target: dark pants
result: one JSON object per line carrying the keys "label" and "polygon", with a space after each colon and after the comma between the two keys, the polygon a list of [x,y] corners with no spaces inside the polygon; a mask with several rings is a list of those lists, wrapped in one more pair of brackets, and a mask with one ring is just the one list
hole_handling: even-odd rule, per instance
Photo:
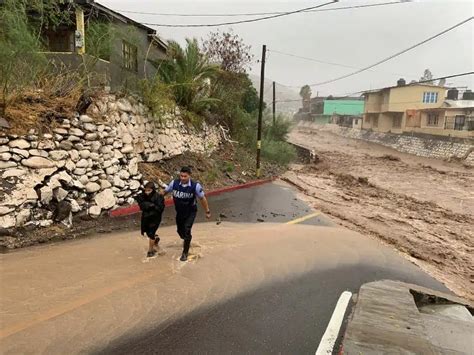
{"label": "dark pants", "polygon": [[180,237],[184,241],[183,248],[183,253],[188,254],[192,238],[191,230],[196,216],[196,211],[191,211],[189,212],[177,212],[176,217],[177,232]]}

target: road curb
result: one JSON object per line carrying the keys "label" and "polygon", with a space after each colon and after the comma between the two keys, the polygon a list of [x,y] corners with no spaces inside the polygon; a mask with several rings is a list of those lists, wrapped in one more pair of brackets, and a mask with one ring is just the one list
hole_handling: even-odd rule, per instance
{"label": "road curb", "polygon": [[[207,197],[220,195],[221,194],[262,185],[273,181],[277,178],[272,177],[270,178],[257,180],[249,182],[244,184],[229,186],[206,192]],[[129,206],[116,209],[109,212],[109,217],[118,217],[132,215],[140,212],[139,206],[136,204],[134,204]],[[171,206],[174,204],[172,199],[165,199],[165,207]]]}

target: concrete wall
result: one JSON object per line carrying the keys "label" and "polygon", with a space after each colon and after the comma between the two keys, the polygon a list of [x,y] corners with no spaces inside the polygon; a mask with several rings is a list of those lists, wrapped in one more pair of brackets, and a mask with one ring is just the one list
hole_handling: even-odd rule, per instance
{"label": "concrete wall", "polygon": [[317,126],[310,123],[302,122],[296,128],[305,131],[317,130],[328,131],[345,137],[377,143],[397,150],[403,152],[420,156],[442,159],[448,159],[454,157],[459,158],[467,164],[474,166],[474,139],[464,139],[448,137],[441,137],[423,134],[399,134],[376,132],[371,131],[347,128],[334,125]]}

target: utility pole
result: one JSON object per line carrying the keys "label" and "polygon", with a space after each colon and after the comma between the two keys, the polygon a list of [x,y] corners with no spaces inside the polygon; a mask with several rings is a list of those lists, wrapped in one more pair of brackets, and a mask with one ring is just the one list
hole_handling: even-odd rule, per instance
{"label": "utility pole", "polygon": [[272,105],[273,121],[273,125],[275,125],[276,119],[276,101],[275,103],[276,95],[276,84],[274,80],[273,82],[273,100]]}
{"label": "utility pole", "polygon": [[256,175],[258,179],[261,174],[261,156],[262,134],[262,117],[263,113],[264,93],[264,85],[265,67],[266,49],[266,45],[263,45],[262,50],[261,72],[260,83],[260,93],[259,112],[258,117],[257,140],[257,154],[256,171]]}

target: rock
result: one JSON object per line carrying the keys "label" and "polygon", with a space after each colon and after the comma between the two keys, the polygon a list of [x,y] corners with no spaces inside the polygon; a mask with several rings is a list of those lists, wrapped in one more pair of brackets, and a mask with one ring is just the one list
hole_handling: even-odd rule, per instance
{"label": "rock", "polygon": [[121,149],[121,153],[125,154],[130,153],[134,152],[133,151],[133,146],[131,145],[126,145]]}
{"label": "rock", "polygon": [[107,168],[106,169],[106,174],[109,175],[113,175],[117,173],[119,169],[118,166],[113,165]]}
{"label": "rock", "polygon": [[16,227],[20,227],[22,226],[30,219],[31,215],[31,210],[29,209],[23,209],[17,214],[16,219]]}
{"label": "rock", "polygon": [[101,158],[99,154],[97,153],[92,153],[91,152],[90,157],[91,160],[96,162],[100,160]]}
{"label": "rock", "polygon": [[51,159],[57,161],[66,159],[69,155],[69,154],[67,151],[63,150],[54,150],[50,152],[49,155]]}
{"label": "rock", "polygon": [[16,223],[14,216],[10,215],[6,215],[1,217],[0,218],[0,225],[3,228],[7,229],[15,227]]}
{"label": "rock", "polygon": [[71,209],[73,213],[77,213],[77,212],[81,211],[81,207],[80,206],[76,200],[71,200],[70,202],[71,206]]}
{"label": "rock", "polygon": [[78,176],[81,176],[86,174],[87,172],[88,171],[84,168],[76,168],[73,173]]}
{"label": "rock", "polygon": [[76,162],[79,161],[80,157],[79,152],[76,150],[71,150],[70,152],[69,150],[69,155],[72,161]]}
{"label": "rock", "polygon": [[16,162],[20,162],[23,158],[20,156],[16,154],[12,154],[11,159],[12,160]]}
{"label": "rock", "polygon": [[88,159],[90,157],[91,153],[89,150],[81,150],[79,153],[80,157],[83,159]]}
{"label": "rock", "polygon": [[129,188],[133,191],[135,191],[139,189],[140,187],[140,182],[136,180],[132,180],[129,184]]}
{"label": "rock", "polygon": [[49,156],[48,152],[44,150],[32,149],[28,151],[31,156],[38,156],[46,158]]}
{"label": "rock", "polygon": [[50,160],[46,158],[40,157],[30,157],[30,158],[22,160],[22,165],[26,166],[30,168],[37,169],[47,168],[51,168],[55,167],[55,164]]}
{"label": "rock", "polygon": [[122,142],[125,144],[131,144],[133,142],[133,138],[132,137],[129,133],[125,133],[122,137]]}
{"label": "rock", "polygon": [[103,167],[105,169],[106,169],[110,167],[111,165],[112,167],[112,161],[110,160],[106,160],[105,162],[104,160]]}
{"label": "rock", "polygon": [[91,144],[91,149],[93,152],[97,152],[101,149],[102,145],[99,141],[93,141]]}
{"label": "rock", "polygon": [[72,142],[73,143],[80,142],[81,140],[82,139],[78,137],[73,135],[71,135],[68,137],[68,141]]}
{"label": "rock", "polygon": [[4,145],[0,145],[0,153],[2,153],[9,152],[10,150],[10,148],[8,146]]}
{"label": "rock", "polygon": [[47,139],[48,140],[43,140],[39,142],[37,147],[38,149],[47,150],[52,150],[56,148],[55,145],[54,141]]}
{"label": "rock", "polygon": [[114,149],[118,149],[123,147],[123,143],[120,141],[114,141],[113,143],[113,147]]}
{"label": "rock", "polygon": [[9,207],[1,206],[0,207],[0,216],[2,216],[10,213],[14,211],[14,209]]}
{"label": "rock", "polygon": [[71,136],[82,137],[86,134],[80,129],[78,128],[71,128],[69,131],[69,133]]}
{"label": "rock", "polygon": [[4,179],[15,177],[15,178],[18,177],[25,175],[27,173],[25,170],[21,169],[17,169],[13,168],[15,169],[9,169],[4,172],[2,176],[3,180]]}
{"label": "rock", "polygon": [[68,173],[64,171],[60,171],[55,177],[56,177],[58,181],[61,181],[68,185],[71,185],[72,183],[72,178]]}
{"label": "rock", "polygon": [[130,177],[130,175],[128,171],[126,170],[121,170],[120,172],[119,170],[118,176],[123,180],[128,180]]}
{"label": "rock", "polygon": [[16,148],[12,148],[12,152],[24,158],[28,158],[30,155],[29,151],[27,150]]}
{"label": "rock", "polygon": [[[160,152],[156,152],[148,155],[145,160],[148,162],[155,162],[163,159],[163,154]],[[178,154],[171,154],[172,156],[176,155],[180,155]]]}
{"label": "rock", "polygon": [[74,162],[71,160],[67,160],[65,164],[65,166],[66,170],[70,172],[74,171],[76,166]]}
{"label": "rock", "polygon": [[83,128],[87,131],[91,132],[95,132],[97,130],[97,126],[95,124],[89,123],[85,123],[83,126]]}
{"label": "rock", "polygon": [[132,158],[129,163],[128,168],[129,173],[133,176],[138,174],[138,159],[136,158]]}
{"label": "rock", "polygon": [[52,225],[53,223],[53,221],[51,220],[41,220],[43,221],[39,221],[38,225],[41,227],[48,227]]}
{"label": "rock", "polygon": [[100,182],[101,189],[104,190],[109,188],[112,187],[112,184],[108,181],[104,179],[101,179]]}
{"label": "rock", "polygon": [[94,122],[93,118],[92,118],[87,115],[81,115],[79,118],[82,123],[90,123]]}
{"label": "rock", "polygon": [[85,188],[83,184],[81,182],[77,180],[73,180],[73,187],[78,188],[76,189],[83,190]]}
{"label": "rock", "polygon": [[85,185],[85,189],[87,193],[93,193],[99,191],[100,191],[101,188],[99,184],[92,182],[90,182]]}
{"label": "rock", "polygon": [[55,191],[57,200],[60,201],[64,200],[68,195],[69,193],[68,191],[63,189],[63,188],[60,187],[56,190]]}
{"label": "rock", "polygon": [[118,150],[114,150],[114,158],[117,159],[121,159],[125,156]]}
{"label": "rock", "polygon": [[119,188],[123,188],[125,187],[125,183],[122,179],[121,180],[119,176],[115,175],[114,178],[113,182],[114,186],[118,187]]}
{"label": "rock", "polygon": [[83,185],[87,185],[89,181],[89,179],[87,175],[82,175],[79,179],[79,180]]}
{"label": "rock", "polygon": [[54,140],[58,142],[62,141],[64,138],[64,136],[57,134],[54,135]]}
{"label": "rock", "polygon": [[12,154],[7,152],[5,153],[1,153],[0,156],[0,160],[4,161],[8,161],[12,158]]}
{"label": "rock", "polygon": [[99,136],[98,135],[97,133],[88,133],[85,135],[85,139],[88,141],[93,141],[97,140]]}
{"label": "rock", "polygon": [[101,212],[101,208],[98,206],[93,206],[89,208],[88,212],[91,217],[96,218],[100,216]]}
{"label": "rock", "polygon": [[52,131],[55,133],[61,135],[66,135],[68,134],[68,130],[64,128],[57,128]]}
{"label": "rock", "polygon": [[11,141],[7,144],[12,148],[26,149],[30,148],[30,143],[24,139],[16,139]]}
{"label": "rock", "polygon": [[48,205],[51,200],[53,196],[52,188],[49,186],[43,186],[40,190],[40,194],[41,198],[40,200],[42,205]]}
{"label": "rock", "polygon": [[117,106],[118,110],[125,112],[130,112],[132,111],[132,107],[129,101],[125,99],[121,99],[117,102]]}
{"label": "rock", "polygon": [[94,199],[96,203],[102,210],[111,208],[115,205],[116,201],[113,191],[110,189],[106,189],[96,195]]}
{"label": "rock", "polygon": [[89,164],[88,160],[84,159],[79,160],[76,164],[76,167],[79,168],[87,168]]}
{"label": "rock", "polygon": [[72,142],[68,140],[64,140],[59,143],[58,148],[64,150],[71,150],[74,146]]}

